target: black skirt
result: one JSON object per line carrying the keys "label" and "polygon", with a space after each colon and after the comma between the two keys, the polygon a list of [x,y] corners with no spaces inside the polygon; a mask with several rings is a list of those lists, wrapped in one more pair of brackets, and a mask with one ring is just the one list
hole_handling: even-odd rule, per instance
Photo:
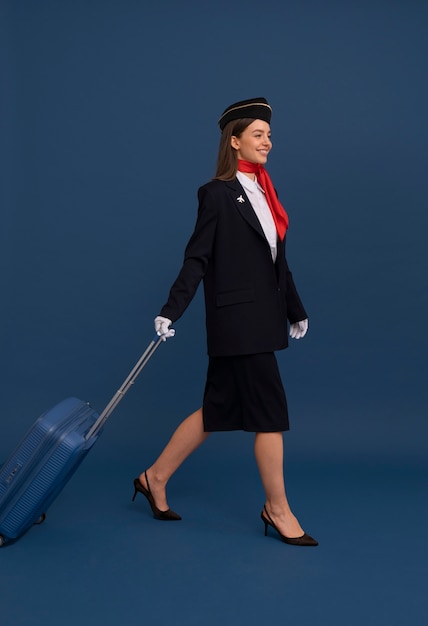
{"label": "black skirt", "polygon": [[276,359],[274,353],[260,353],[262,354],[219,357],[210,357],[209,362],[203,404],[203,414],[204,428],[205,432],[240,430],[254,432],[272,432],[285,431],[289,429],[287,402]]}

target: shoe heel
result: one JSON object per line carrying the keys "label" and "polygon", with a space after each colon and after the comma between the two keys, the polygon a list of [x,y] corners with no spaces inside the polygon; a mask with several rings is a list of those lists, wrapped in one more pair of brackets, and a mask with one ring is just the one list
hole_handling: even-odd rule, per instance
{"label": "shoe heel", "polygon": [[264,536],[266,537],[268,534],[268,523],[265,518],[262,512],[261,517],[261,518],[264,524]]}
{"label": "shoe heel", "polygon": [[132,498],[132,502],[134,502],[137,494],[137,488],[135,488],[134,494]]}

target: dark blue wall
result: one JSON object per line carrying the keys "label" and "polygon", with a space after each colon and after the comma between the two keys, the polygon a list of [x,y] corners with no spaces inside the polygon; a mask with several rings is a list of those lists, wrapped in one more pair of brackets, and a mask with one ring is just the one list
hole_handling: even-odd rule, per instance
{"label": "dark blue wall", "polygon": [[[292,429],[305,438],[304,450],[366,451],[419,449],[426,434],[425,415],[427,295],[425,237],[427,226],[426,150],[427,142],[426,24],[428,4],[418,1],[255,1],[176,2],[25,0],[1,3],[2,80],[1,93],[1,362],[2,431],[0,455],[4,455],[13,442],[41,411],[68,395],[82,396],[101,409],[152,336],[152,323],[179,268],[184,247],[195,220],[197,187],[213,175],[219,134],[215,122],[225,106],[237,99],[263,95],[272,103],[274,148],[269,161],[270,172],[290,215],[289,261],[310,316],[310,334],[279,357],[292,411]],[[136,434],[164,438],[181,417],[200,404],[206,359],[201,293],[177,325],[177,337],[162,348],[122,407],[121,418]],[[105,449],[119,439],[131,443],[115,418]]]}

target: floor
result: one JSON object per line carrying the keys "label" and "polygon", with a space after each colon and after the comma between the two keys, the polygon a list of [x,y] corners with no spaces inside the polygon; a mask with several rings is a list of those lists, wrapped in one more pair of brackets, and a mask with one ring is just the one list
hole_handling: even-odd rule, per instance
{"label": "floor", "polygon": [[319,540],[319,548],[299,548],[282,544],[272,530],[265,538],[260,513],[264,497],[253,458],[251,435],[244,433],[214,435],[181,468],[169,485],[169,504],[184,517],[179,523],[163,523],[153,519],[146,502],[141,496],[132,504],[132,480],[141,468],[141,457],[151,454],[151,444],[120,443],[114,448],[106,435],[50,509],[45,523],[32,529],[17,542],[1,548],[1,613],[4,626],[112,626],[149,624],[190,626],[230,624],[247,625],[286,623],[295,626],[322,624],[334,626],[426,626],[428,622],[427,578],[428,460],[422,455],[402,458],[370,455],[304,455],[302,442],[287,444],[286,477],[289,498],[305,529]]}

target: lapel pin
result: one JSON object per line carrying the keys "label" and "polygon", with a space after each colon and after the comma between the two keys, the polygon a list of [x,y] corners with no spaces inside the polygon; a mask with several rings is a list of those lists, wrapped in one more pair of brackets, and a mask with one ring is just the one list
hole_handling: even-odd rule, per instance
{"label": "lapel pin", "polygon": [[237,199],[238,202],[243,203],[246,201],[244,199],[241,194]]}

